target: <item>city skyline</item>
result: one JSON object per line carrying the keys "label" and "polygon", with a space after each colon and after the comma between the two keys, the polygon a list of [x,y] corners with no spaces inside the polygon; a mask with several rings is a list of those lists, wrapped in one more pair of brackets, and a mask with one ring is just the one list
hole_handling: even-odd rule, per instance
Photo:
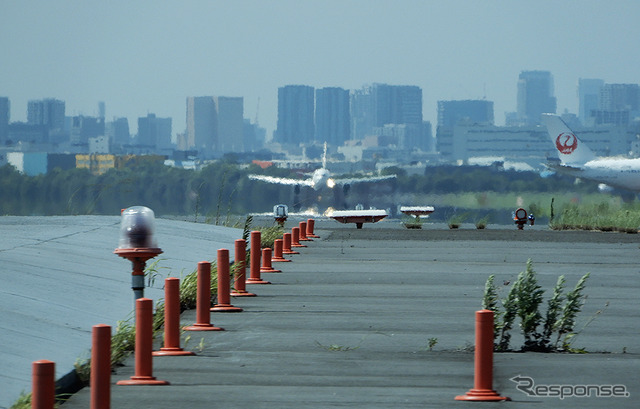
{"label": "city skyline", "polygon": [[70,1],[58,4],[30,1],[5,3],[0,18],[0,47],[4,59],[0,71],[0,94],[11,99],[11,121],[25,121],[28,101],[55,97],[67,103],[67,115],[98,115],[98,101],[106,101],[106,118],[127,117],[134,134],[138,119],[150,113],[173,119],[173,134],[186,130],[185,97],[196,95],[243,96],[245,116],[266,128],[269,139],[277,124],[277,88],[290,84],[308,85],[317,89],[334,86],[355,91],[366,84],[415,85],[423,90],[423,119],[435,125],[438,100],[493,100],[496,125],[505,124],[505,112],[516,112],[517,84],[520,71],[547,70],[553,75],[558,112],[578,113],[577,81],[594,77],[608,83],[639,83],[640,56],[634,52],[633,39],[640,37],[640,4],[629,0],[606,3],[596,1],[540,2],[531,3],[500,1],[481,3],[462,1],[441,2],[421,1],[380,2],[355,1],[283,1],[272,3],[250,1],[125,2]]}

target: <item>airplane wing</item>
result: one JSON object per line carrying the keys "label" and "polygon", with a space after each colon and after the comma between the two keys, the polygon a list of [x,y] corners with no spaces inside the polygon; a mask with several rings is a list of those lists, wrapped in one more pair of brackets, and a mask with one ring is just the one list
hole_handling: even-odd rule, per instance
{"label": "airplane wing", "polygon": [[249,174],[248,178],[252,180],[259,180],[264,182],[276,184],[291,185],[295,186],[296,185],[308,186],[312,186],[312,181],[309,179],[297,179],[276,177],[261,175]]}
{"label": "airplane wing", "polygon": [[369,177],[361,178],[355,178],[333,179],[334,183],[338,185],[343,185],[359,183],[368,182],[377,182],[394,179],[398,176],[396,175],[388,175],[384,176]]}

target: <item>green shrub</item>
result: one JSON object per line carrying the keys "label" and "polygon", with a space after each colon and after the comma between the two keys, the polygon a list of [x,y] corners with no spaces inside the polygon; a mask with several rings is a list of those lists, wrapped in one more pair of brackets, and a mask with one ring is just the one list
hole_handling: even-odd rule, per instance
{"label": "green shrub", "polygon": [[[499,303],[498,290],[494,282],[494,275],[490,276],[486,282],[482,307],[494,311],[494,342],[496,351],[510,351],[509,343],[511,338],[510,332],[516,319],[519,318],[520,329],[524,338],[524,344],[519,350],[524,351],[551,352],[556,351],[576,351],[570,346],[576,333],[574,331],[576,317],[581,310],[585,297],[583,293],[589,273],[585,274],[578,282],[573,290],[564,295],[565,280],[564,276],[560,276],[554,288],[552,297],[548,300],[546,313],[543,318],[541,311],[544,291],[538,283],[536,274],[533,269],[531,260],[527,260],[526,271],[520,273],[510,289],[506,298]],[[555,340],[551,339],[556,334]]]}

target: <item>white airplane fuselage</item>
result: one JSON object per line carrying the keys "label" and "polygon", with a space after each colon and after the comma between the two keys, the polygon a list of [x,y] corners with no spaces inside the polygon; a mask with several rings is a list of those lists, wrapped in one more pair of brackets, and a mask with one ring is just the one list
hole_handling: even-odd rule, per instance
{"label": "white airplane fuselage", "polygon": [[325,168],[319,168],[314,171],[311,180],[311,187],[317,191],[325,187],[332,187],[330,181],[330,172]]}
{"label": "white airplane fuselage", "polygon": [[608,158],[602,158],[587,162],[578,169],[571,167],[562,167],[562,171],[572,174],[578,177],[595,181],[614,187],[640,192],[640,159]]}

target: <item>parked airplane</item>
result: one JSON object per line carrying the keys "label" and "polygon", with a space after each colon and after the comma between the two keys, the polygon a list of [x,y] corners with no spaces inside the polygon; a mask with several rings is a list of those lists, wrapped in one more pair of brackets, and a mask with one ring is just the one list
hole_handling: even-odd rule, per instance
{"label": "parked airplane", "polygon": [[307,186],[317,191],[325,187],[332,188],[336,186],[348,186],[356,183],[369,182],[379,182],[396,178],[396,175],[390,175],[374,177],[356,178],[346,178],[340,179],[332,178],[330,172],[327,168],[326,149],[326,142],[324,146],[324,151],[322,159],[322,167],[314,171],[310,178],[306,179],[299,179],[275,177],[263,175],[258,175],[252,174],[248,175],[249,179],[262,181],[272,183],[296,186]]}
{"label": "parked airplane", "polygon": [[557,171],[577,177],[596,181],[609,186],[636,192],[640,192],[640,158],[632,159],[617,157],[606,157],[598,158],[584,142],[580,140],[564,121],[558,116],[550,114],[542,114],[542,120],[552,141],[558,152],[560,163],[548,165]]}

